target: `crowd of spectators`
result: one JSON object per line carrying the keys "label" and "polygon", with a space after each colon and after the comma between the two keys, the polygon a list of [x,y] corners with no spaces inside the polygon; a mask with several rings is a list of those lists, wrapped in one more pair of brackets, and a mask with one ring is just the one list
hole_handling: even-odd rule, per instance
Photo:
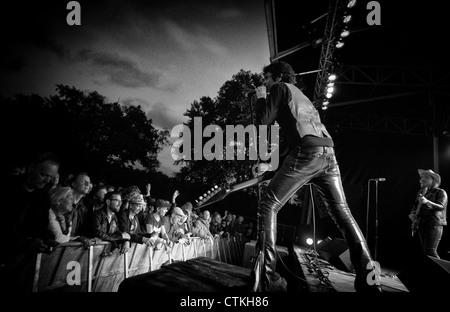
{"label": "crowd of spectators", "polygon": [[9,182],[4,188],[6,196],[5,211],[1,219],[0,229],[6,242],[0,256],[0,273],[4,287],[10,290],[31,290],[34,260],[38,253],[50,253],[58,244],[70,242],[79,242],[88,247],[102,241],[112,242],[112,249],[119,248],[121,253],[128,252],[131,242],[148,245],[157,248],[170,248],[176,243],[189,244],[191,236],[207,240],[217,237],[228,238],[236,234],[248,240],[256,239],[252,222],[245,223],[244,216],[237,216],[226,211],[223,215],[215,210],[212,216],[209,211],[195,208],[190,201],[179,205],[176,201],[180,191],[174,190],[171,201],[151,195],[151,183],[147,184],[144,193],[136,186],[117,186],[109,185],[102,181],[94,183],[87,172],[66,175],[61,179],[59,172],[60,161],[53,153],[40,153],[25,170],[15,170]]}

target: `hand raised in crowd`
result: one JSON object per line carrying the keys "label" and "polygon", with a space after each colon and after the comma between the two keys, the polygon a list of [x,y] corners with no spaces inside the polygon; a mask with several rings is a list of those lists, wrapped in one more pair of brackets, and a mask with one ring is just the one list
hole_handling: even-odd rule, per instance
{"label": "hand raised in crowd", "polygon": [[152,184],[148,183],[146,185],[146,196],[150,196],[151,189],[151,185]]}
{"label": "hand raised in crowd", "polygon": [[175,203],[176,199],[179,195],[180,194],[178,190],[175,190],[174,194],[173,192],[172,202]]}

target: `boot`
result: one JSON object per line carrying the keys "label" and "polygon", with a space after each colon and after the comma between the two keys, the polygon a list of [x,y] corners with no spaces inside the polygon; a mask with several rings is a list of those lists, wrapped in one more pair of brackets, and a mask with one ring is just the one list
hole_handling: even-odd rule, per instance
{"label": "boot", "polygon": [[358,292],[381,292],[382,290],[380,280],[380,269],[378,263],[373,261],[371,257],[370,252],[365,239],[358,225],[354,219],[347,205],[342,204],[339,209],[335,210],[332,216],[336,224],[344,236],[348,246],[351,260],[356,272],[356,275],[354,283],[355,290]]}

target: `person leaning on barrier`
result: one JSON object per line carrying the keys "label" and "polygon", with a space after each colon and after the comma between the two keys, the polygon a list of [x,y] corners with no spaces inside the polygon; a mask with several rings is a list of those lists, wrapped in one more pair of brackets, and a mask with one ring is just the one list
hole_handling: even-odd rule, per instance
{"label": "person leaning on barrier", "polygon": [[130,242],[142,244],[152,245],[151,235],[147,233],[142,229],[142,225],[139,221],[139,214],[144,208],[146,204],[143,195],[137,194],[129,199],[129,208],[125,210],[121,210],[117,215],[119,230],[130,235]]}
{"label": "person leaning on barrier", "polygon": [[58,187],[54,188],[49,191],[51,202],[51,206],[49,210],[49,229],[55,236],[55,240],[59,243],[63,243],[68,242],[77,238],[76,236],[71,238],[70,234],[72,226],[72,215],[71,215],[73,207],[73,189],[67,186],[65,187]]}
{"label": "person leaning on barrier", "polygon": [[213,238],[213,236],[209,230],[211,218],[210,217],[210,213],[208,210],[204,210],[201,215],[199,219],[194,222],[193,232],[193,236],[195,236],[199,237],[203,239],[208,239]]}
{"label": "person leaning on barrier", "polygon": [[58,174],[60,163],[56,156],[51,153],[40,153],[30,163],[25,174],[11,177],[3,187],[2,204],[4,208],[0,220],[0,232],[3,239],[0,255],[1,283],[5,283],[9,291],[31,291],[32,286],[35,260],[38,253],[49,252],[57,245],[52,232],[48,230],[49,220],[50,198],[46,187]]}
{"label": "person leaning on barrier", "polygon": [[186,222],[187,218],[182,209],[178,207],[174,207],[171,214],[170,221],[170,228],[168,234],[170,240],[174,243],[179,243],[190,244],[190,236],[191,234],[188,230]]}
{"label": "person leaning on barrier", "polygon": [[158,199],[155,204],[155,210],[146,217],[145,224],[145,232],[151,236],[154,246],[160,249],[164,245],[171,245],[171,242],[167,234],[165,225],[164,218],[168,210],[171,205],[168,201],[162,199]]}
{"label": "person leaning on barrier", "polygon": [[115,191],[109,192],[105,195],[105,202],[104,207],[92,213],[89,224],[89,229],[90,237],[95,237],[105,241],[111,242],[113,244],[112,249],[122,247],[121,252],[126,252],[128,247],[124,243],[132,238],[128,233],[120,231],[116,214],[119,212],[122,202],[120,193]]}
{"label": "person leaning on barrier", "polygon": [[86,204],[84,198],[90,191],[91,187],[91,182],[90,178],[87,173],[81,172],[74,176],[70,184],[70,185],[73,190],[74,202],[74,207],[72,211],[72,229],[69,235],[73,237],[78,237],[77,241],[82,243],[86,247],[96,244],[97,240],[92,237],[89,228],[89,221],[92,217],[92,212]]}

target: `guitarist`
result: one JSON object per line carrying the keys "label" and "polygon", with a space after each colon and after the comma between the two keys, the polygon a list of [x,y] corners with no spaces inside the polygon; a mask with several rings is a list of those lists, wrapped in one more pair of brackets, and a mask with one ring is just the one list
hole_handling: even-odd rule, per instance
{"label": "guitarist", "polygon": [[[380,292],[382,286],[378,283],[369,283],[368,278],[379,275],[375,268],[365,239],[348,206],[342,184],[340,171],[335,154],[333,141],[325,126],[321,121],[318,111],[311,102],[296,85],[295,73],[290,65],[282,61],[276,61],[263,68],[264,79],[262,86],[256,88],[256,117],[259,125],[272,125],[276,120],[280,126],[280,133],[285,135],[290,149],[289,153],[274,176],[261,200],[258,211],[263,221],[264,235],[258,238],[258,253],[263,250],[264,258],[261,277],[254,269],[255,284],[262,284],[263,291],[275,292],[287,290],[286,282],[276,271],[276,242],[277,214],[293,194],[305,184],[311,182],[321,191],[322,197],[333,219],[345,238],[349,249],[352,263],[356,269],[355,288],[357,292]],[[254,285],[253,289],[261,289]]]}
{"label": "guitarist", "polygon": [[[446,215],[447,211],[448,196],[444,189],[439,188],[441,181],[440,175],[430,170],[417,169],[419,171],[421,192],[419,192],[416,202],[416,208],[411,211],[409,217],[413,223],[413,235],[415,230],[414,225],[416,225],[423,250],[426,255],[438,258],[440,258],[437,251],[443,232],[443,226],[447,225]],[[418,209],[420,213],[416,213]]]}

